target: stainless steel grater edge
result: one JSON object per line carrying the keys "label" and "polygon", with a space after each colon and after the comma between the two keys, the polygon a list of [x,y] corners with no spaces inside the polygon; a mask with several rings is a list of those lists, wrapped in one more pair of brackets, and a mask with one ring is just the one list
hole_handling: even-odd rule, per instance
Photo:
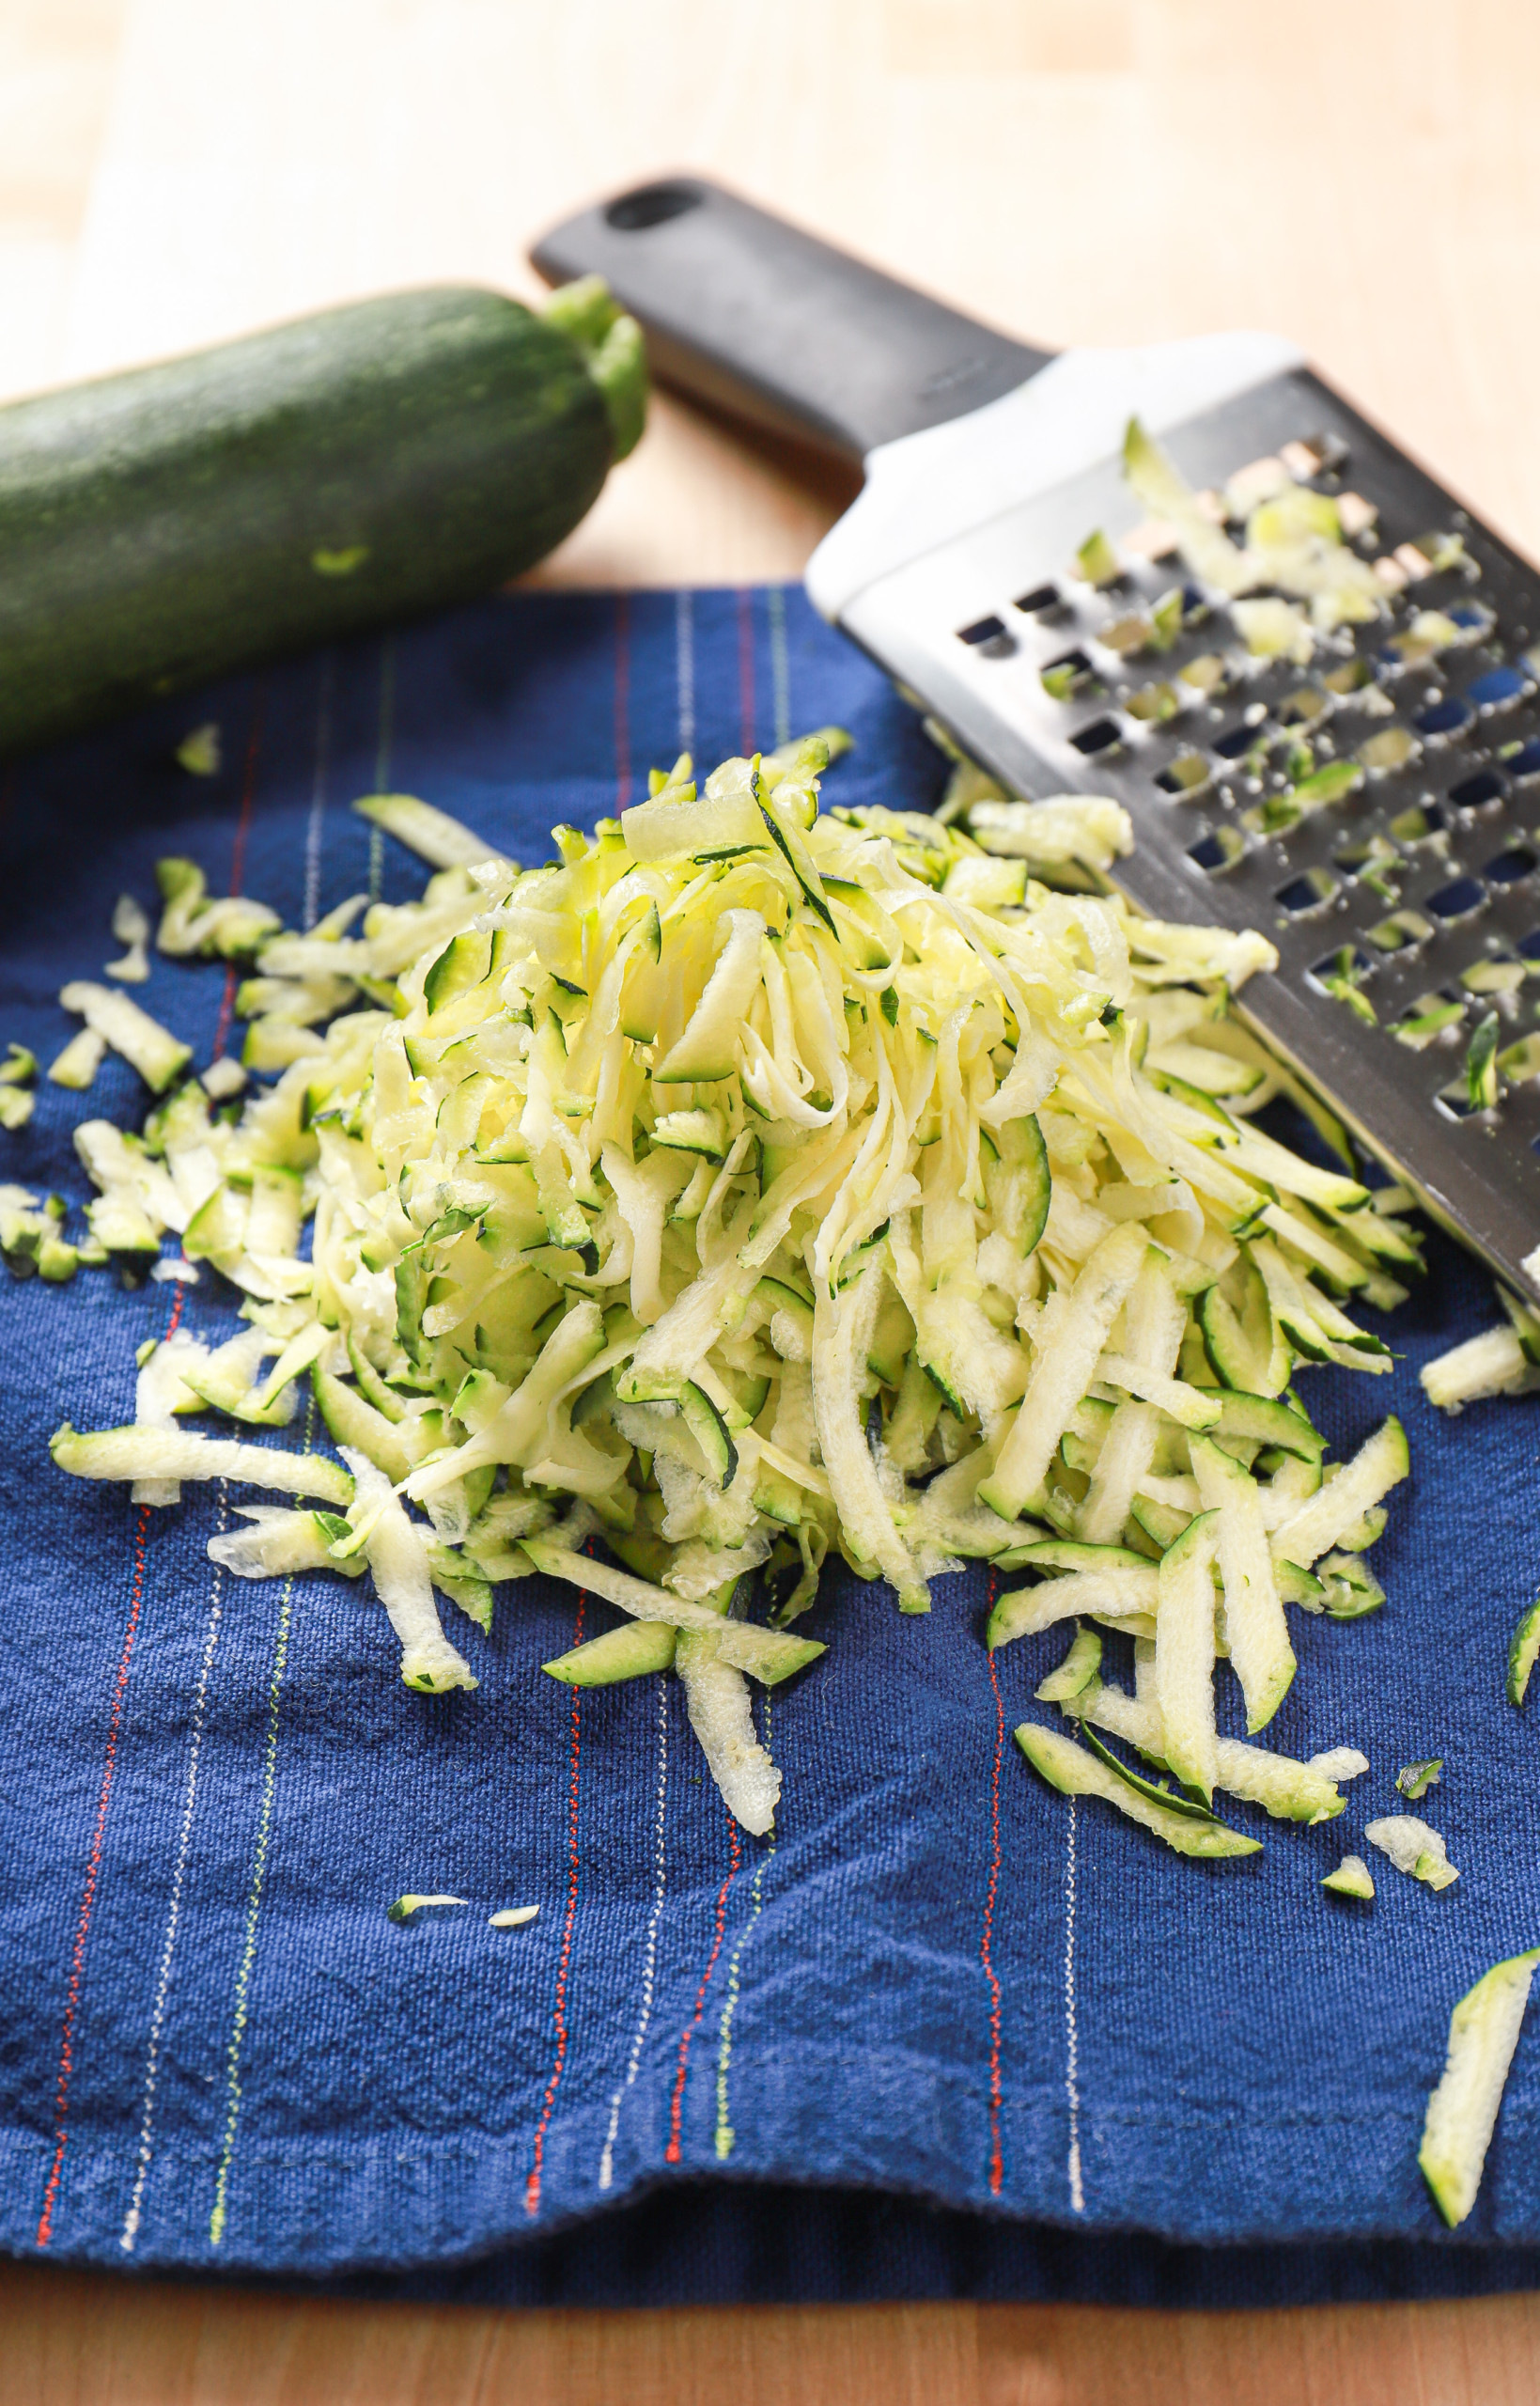
{"label": "stainless steel grater edge", "polygon": [[[702,180],[678,176],[601,203],[552,232],[533,256],[552,282],[597,271],[646,328],[658,372],[707,400],[864,466],[865,486],[808,564],[809,595],[1012,792],[1111,794],[1129,811],[1137,840],[1114,882],[1146,914],[1264,930],[1280,964],[1248,982],[1236,1008],[1427,1206],[1520,1294],[1540,1291],[1540,576],[1273,336],[1240,334],[1050,356],[1004,338]],[[1165,555],[1121,472],[1128,419],[1138,417],[1199,491],[1278,461],[1292,481],[1334,495],[1384,593],[1380,617],[1323,640],[1309,664],[1240,656],[1221,603]],[[1156,662],[1120,649],[1119,630],[1179,588],[1180,624]],[[1078,548],[1099,528],[1118,552],[1116,579],[1096,586],[1076,569]],[[1295,804],[1317,771],[1340,762],[1347,790],[1323,806]],[[1470,1047],[1496,1042],[1484,1094],[1467,1073]]]}

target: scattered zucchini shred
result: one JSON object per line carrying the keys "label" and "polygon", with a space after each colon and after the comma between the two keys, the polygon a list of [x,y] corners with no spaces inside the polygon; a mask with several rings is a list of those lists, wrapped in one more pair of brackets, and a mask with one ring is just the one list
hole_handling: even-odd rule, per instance
{"label": "scattered zucchini shred", "polygon": [[1366,1824],[1363,1836],[1400,1870],[1439,1892],[1454,1884],[1461,1875],[1448,1860],[1444,1839],[1418,1817],[1403,1813],[1378,1819]]}
{"label": "scattered zucchini shred", "polygon": [[1322,1879],[1320,1885],[1333,1894],[1361,1901],[1372,1901],[1376,1893],[1373,1879],[1365,1861],[1355,1852],[1345,1855],[1336,1868]]}
{"label": "scattered zucchini shred", "polygon": [[62,989],[58,999],[63,1009],[83,1016],[87,1031],[121,1055],[158,1095],[175,1085],[185,1072],[191,1060],[191,1049],[159,1023],[126,994],[87,980],[72,980]]}
{"label": "scattered zucchini shred", "polygon": [[106,964],[103,974],[120,983],[144,983],[149,976],[149,964],[146,948],[151,932],[149,919],[134,897],[123,893],[116,903],[111,921],[112,934],[127,949],[120,958]]}
{"label": "scattered zucchini shred", "polygon": [[1397,1773],[1395,1783],[1397,1790],[1410,1803],[1422,1798],[1430,1787],[1440,1782],[1443,1764],[1442,1758],[1430,1758],[1404,1766]]}
{"label": "scattered zucchini shred", "polygon": [[38,1195],[20,1186],[0,1185],[0,1252],[12,1274],[21,1280],[38,1275],[49,1283],[66,1283],[72,1277],[81,1258],[81,1249],[65,1241],[60,1232],[68,1211],[63,1197],[51,1195],[39,1207]]}
{"label": "scattered zucchini shred", "polygon": [[1451,2017],[1446,2065],[1428,2104],[1418,2162],[1439,2211],[1448,2226],[1455,2227],[1468,2217],[1474,2204],[1520,2029],[1540,1948],[1508,1958],[1489,1970],[1457,2003]]}
{"label": "scattered zucchini shred", "polygon": [[539,1910],[537,1904],[519,1907],[506,1908],[492,1913],[489,1917],[489,1927],[500,1929],[508,1929],[525,1926],[534,1921],[537,1916]]}
{"label": "scattered zucchini shred", "polygon": [[221,727],[217,722],[207,722],[189,731],[176,748],[174,758],[186,773],[200,776],[213,776],[219,773],[222,758]]}
{"label": "scattered zucchini shred", "polygon": [[409,1922],[422,1910],[429,1908],[453,1908],[464,1905],[468,1900],[451,1895],[406,1893],[395,1899],[387,1909],[387,1919],[398,1924]]}
{"label": "scattered zucchini shred", "polygon": [[1506,1680],[1506,1695],[1515,1706],[1523,1705],[1536,1659],[1540,1654],[1540,1599],[1526,1611],[1515,1632],[1509,1647]]}
{"label": "scattered zucchini shred", "polygon": [[[67,991],[159,1094],[139,1133],[87,1119],[74,1142],[91,1182],[89,1257],[146,1276],[167,1237],[241,1296],[239,1335],[163,1348],[144,1367],[132,1426],[54,1437],[59,1466],[169,1504],[185,1479],[241,1478],[280,1492],[214,1544],[240,1576],[367,1569],[421,1693],[475,1687],[475,1671],[443,1629],[440,1601],[485,1632],[501,1585],[541,1571],[607,1600],[624,1621],[544,1666],[575,1687],[672,1672],[728,1807],[752,1833],[772,1825],[781,1778],[754,1726],[749,1680],[770,1686],[814,1664],[825,1644],[792,1634],[832,1551],[915,1613],[971,1558],[1023,1574],[990,1621],[992,1646],[1074,1617],[1082,1634],[1045,1693],[1091,1732],[1121,1735],[1205,1800],[1143,1790],[1067,1738],[1073,1777],[1194,1851],[1252,1851],[1209,1808],[1216,1787],[1307,1822],[1343,1809],[1331,1776],[1214,1733],[1215,1661],[1228,1659],[1259,1730],[1294,1677],[1286,1606],[1347,1617],[1382,1600],[1359,1560],[1407,1463],[1397,1421],[1337,1465],[1289,1383],[1315,1361],[1382,1372],[1391,1356],[1346,1306],[1394,1300],[1418,1247],[1351,1175],[1304,1162],[1251,1122],[1289,1077],[1228,1014],[1231,992],[1276,958],[1262,935],[1144,921],[1099,886],[1130,837],[1126,813],[1103,798],[1019,803],[959,762],[957,823],[879,807],[822,809],[820,774],[848,739],[832,729],[696,779],[687,756],[591,836],[558,827],[552,861],[528,871],[416,796],[368,796],[357,807],[433,869],[420,902],[342,901],[303,933],[246,898],[210,898],[196,862],[160,863],[162,953],[241,960],[246,1090],[222,1063],[203,1071],[121,992]],[[273,1448],[307,1384],[340,1459]],[[1101,1681],[1098,1625],[1138,1639],[1139,1696]],[[26,1198],[8,1258],[23,1275],[51,1241]],[[210,1412],[240,1434],[204,1437],[183,1424]]]}
{"label": "scattered zucchini shred", "polygon": [[8,1045],[6,1059],[0,1063],[0,1130],[18,1132],[30,1120],[35,1105],[34,1086],[38,1073],[38,1063],[34,1055],[24,1047],[13,1042]]}

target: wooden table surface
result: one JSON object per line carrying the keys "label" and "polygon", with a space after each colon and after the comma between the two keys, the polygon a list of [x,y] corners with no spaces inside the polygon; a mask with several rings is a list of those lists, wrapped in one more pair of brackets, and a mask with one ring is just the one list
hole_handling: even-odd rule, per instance
{"label": "wooden table surface", "polygon": [[[1540,553],[1540,312],[1532,304],[1540,204],[1540,9],[1519,0],[0,0],[0,397],[188,347],[336,300],[412,282],[465,277],[533,292],[522,253],[542,227],[601,190],[679,165],[713,172],[1017,333],[1048,343],[1143,339],[1257,322],[1293,334],[1343,386],[1531,553]],[[645,2317],[323,2305],[23,2265],[0,2270],[0,2398],[40,2406],[320,2406],[320,2401],[688,2401],[730,2393],[739,2406],[853,2406],[867,2399],[1059,2406],[1135,2395],[1151,2405],[1513,2406],[1540,2395],[1540,2299],[1216,2317],[972,2307],[687,2312]],[[569,584],[719,582],[797,573],[842,495],[664,399],[643,446],[540,579]]]}

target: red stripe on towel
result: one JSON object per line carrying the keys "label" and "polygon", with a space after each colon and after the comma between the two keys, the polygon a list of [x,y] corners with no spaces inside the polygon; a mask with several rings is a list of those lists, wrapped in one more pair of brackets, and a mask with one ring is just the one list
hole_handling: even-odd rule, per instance
{"label": "red stripe on towel", "polygon": [[[146,1573],[148,1526],[153,1507],[141,1505],[135,1517],[129,1615],[113,1689],[108,1735],[97,1812],[75,1935],[61,2032],[55,2100],[55,2148],[36,2237],[39,2249],[50,2244],[69,2133],[69,2100],[73,2063],[74,2028],[84,1976],[84,1966],[99,1882],[119,1739],[123,1704],[142,1608]],[[179,1285],[165,1332],[167,1338],[177,1332],[187,1290]]]}

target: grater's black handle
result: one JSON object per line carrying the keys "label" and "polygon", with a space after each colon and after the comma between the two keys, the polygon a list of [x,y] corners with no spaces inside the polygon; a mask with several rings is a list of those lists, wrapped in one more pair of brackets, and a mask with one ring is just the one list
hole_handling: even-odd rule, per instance
{"label": "grater's black handle", "polygon": [[1001,336],[705,179],[680,174],[628,191],[571,217],[547,234],[530,254],[538,272],[553,285],[597,272],[645,329],[658,377],[718,407],[844,457],[860,460],[880,444],[953,418],[1005,394],[1047,365],[1051,355]]}

